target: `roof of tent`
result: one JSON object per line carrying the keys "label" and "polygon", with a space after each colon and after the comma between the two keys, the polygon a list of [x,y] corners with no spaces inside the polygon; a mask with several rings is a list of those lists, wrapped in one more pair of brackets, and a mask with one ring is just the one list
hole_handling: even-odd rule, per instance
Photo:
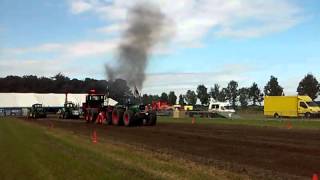
{"label": "roof of tent", "polygon": [[[30,107],[34,104],[39,103],[46,107],[62,107],[65,101],[65,94],[52,94],[54,93],[49,94],[27,93],[0,93],[0,107]],[[68,94],[68,101],[70,101],[76,104],[81,106],[85,101],[85,98],[87,94]],[[110,105],[115,105],[118,103],[114,100],[109,98],[109,101],[108,101]]]}

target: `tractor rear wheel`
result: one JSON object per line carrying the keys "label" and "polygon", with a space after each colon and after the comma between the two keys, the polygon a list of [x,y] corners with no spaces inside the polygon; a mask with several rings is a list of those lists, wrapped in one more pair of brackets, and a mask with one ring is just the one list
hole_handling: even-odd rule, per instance
{"label": "tractor rear wheel", "polygon": [[133,113],[132,111],[128,110],[126,112],[125,110],[123,117],[124,125],[128,127],[128,126],[132,126],[134,122]]}
{"label": "tractor rear wheel", "polygon": [[112,123],[112,111],[111,113],[107,112],[106,115],[106,120],[105,121],[107,125],[111,125]]}
{"label": "tractor rear wheel", "polygon": [[112,121],[113,125],[114,125],[118,126],[123,124],[123,112],[124,111],[115,109],[114,111],[113,109],[112,116]]}
{"label": "tractor rear wheel", "polygon": [[153,126],[156,125],[157,117],[155,112],[151,112],[148,116],[148,121],[147,125]]}

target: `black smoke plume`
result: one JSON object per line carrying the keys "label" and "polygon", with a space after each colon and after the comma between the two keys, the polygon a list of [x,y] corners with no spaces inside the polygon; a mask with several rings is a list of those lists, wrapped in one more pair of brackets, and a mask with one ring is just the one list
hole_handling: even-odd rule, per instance
{"label": "black smoke plume", "polygon": [[145,70],[152,52],[152,48],[159,42],[163,40],[162,34],[165,22],[165,16],[158,7],[151,4],[137,4],[129,10],[128,15],[128,27],[124,33],[121,42],[118,47],[118,58],[117,65],[114,67],[106,66],[106,69],[109,80],[113,80],[118,77],[127,81],[130,87],[136,87],[141,90],[142,89],[144,80],[146,79]]}

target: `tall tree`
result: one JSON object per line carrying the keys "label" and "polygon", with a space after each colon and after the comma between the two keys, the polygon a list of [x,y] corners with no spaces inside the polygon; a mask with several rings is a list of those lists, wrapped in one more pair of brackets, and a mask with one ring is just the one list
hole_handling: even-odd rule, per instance
{"label": "tall tree", "polygon": [[160,100],[168,102],[168,97],[167,93],[163,92],[160,97]]}
{"label": "tall tree", "polygon": [[251,87],[249,89],[249,97],[252,101],[252,102],[255,107],[257,102],[258,102],[261,95],[261,91],[256,83],[253,83]]}
{"label": "tall tree", "polygon": [[213,99],[218,100],[218,98],[220,94],[220,86],[218,84],[214,84],[214,86],[215,87],[211,88],[210,93],[210,95]]}
{"label": "tall tree", "polygon": [[185,96],[185,101],[186,99],[187,104],[191,105],[195,105],[197,101],[197,97],[195,92],[191,90],[188,90]]}
{"label": "tall tree", "polygon": [[149,95],[145,94],[143,94],[142,99],[142,103],[145,104],[150,104],[149,101]]}
{"label": "tall tree", "polygon": [[169,95],[168,96],[168,100],[169,104],[174,105],[175,105],[177,100],[177,96],[176,96],[174,91],[170,91]]}
{"label": "tall tree", "polygon": [[282,96],[284,95],[283,90],[283,88],[279,85],[278,80],[276,77],[272,76],[271,76],[269,81],[265,87],[264,90],[264,94],[267,96]]}
{"label": "tall tree", "polygon": [[319,93],[320,87],[318,82],[316,78],[311,74],[307,74],[300,82],[298,87],[297,90],[298,94],[301,95],[306,95],[310,96],[313,100],[317,98]]}
{"label": "tall tree", "polygon": [[179,103],[181,106],[185,105],[185,100],[183,95],[180,95],[179,98]]}
{"label": "tall tree", "polygon": [[227,99],[228,89],[226,88],[222,88],[222,89],[219,93],[218,97],[217,98],[218,101],[223,102],[227,101]]}
{"label": "tall tree", "polygon": [[258,100],[259,105],[262,106],[262,103],[264,99],[264,95],[265,94],[261,93]]}
{"label": "tall tree", "polygon": [[241,105],[242,108],[244,108],[248,106],[248,102],[250,99],[250,95],[249,97],[250,92],[250,88],[244,88],[246,87],[239,89],[239,101]]}
{"label": "tall tree", "polygon": [[208,104],[209,98],[209,94],[208,94],[206,86],[202,85],[199,85],[197,89],[197,96],[199,99],[202,105]]}
{"label": "tall tree", "polygon": [[232,80],[233,81],[230,81],[227,87],[227,98],[231,103],[234,109],[236,108],[236,105],[238,93],[238,83],[236,81]]}

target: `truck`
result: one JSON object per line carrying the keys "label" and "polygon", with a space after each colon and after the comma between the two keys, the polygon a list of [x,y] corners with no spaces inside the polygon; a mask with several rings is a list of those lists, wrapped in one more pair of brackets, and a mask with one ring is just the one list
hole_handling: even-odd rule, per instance
{"label": "truck", "polygon": [[126,104],[112,104],[108,103],[109,99],[106,94],[96,94],[95,91],[91,91],[86,97],[86,101],[82,106],[85,119],[87,123],[94,122],[102,124],[103,123],[111,125],[122,126],[120,125],[129,126],[149,125],[151,126],[156,125],[157,118],[156,113],[151,106],[146,105],[142,104],[130,103],[132,102],[128,100]]}
{"label": "truck", "polygon": [[309,96],[301,96],[297,95],[299,96],[265,96],[264,101],[264,115],[269,117],[271,116],[275,118],[284,117],[304,117],[308,118],[315,117],[319,116],[320,112],[320,108],[318,104],[313,101]]}
{"label": "truck", "polygon": [[220,102],[212,100],[210,100],[209,107],[208,105],[207,110],[197,110],[199,111],[194,110],[185,112],[191,117],[196,116],[194,115],[199,115],[202,117],[211,117],[209,118],[218,117],[231,118],[234,116],[235,112],[235,111],[228,102]]}
{"label": "truck", "polygon": [[46,110],[43,108],[42,104],[33,104],[31,108],[30,108],[28,113],[28,117],[35,118],[46,118],[47,116]]}

